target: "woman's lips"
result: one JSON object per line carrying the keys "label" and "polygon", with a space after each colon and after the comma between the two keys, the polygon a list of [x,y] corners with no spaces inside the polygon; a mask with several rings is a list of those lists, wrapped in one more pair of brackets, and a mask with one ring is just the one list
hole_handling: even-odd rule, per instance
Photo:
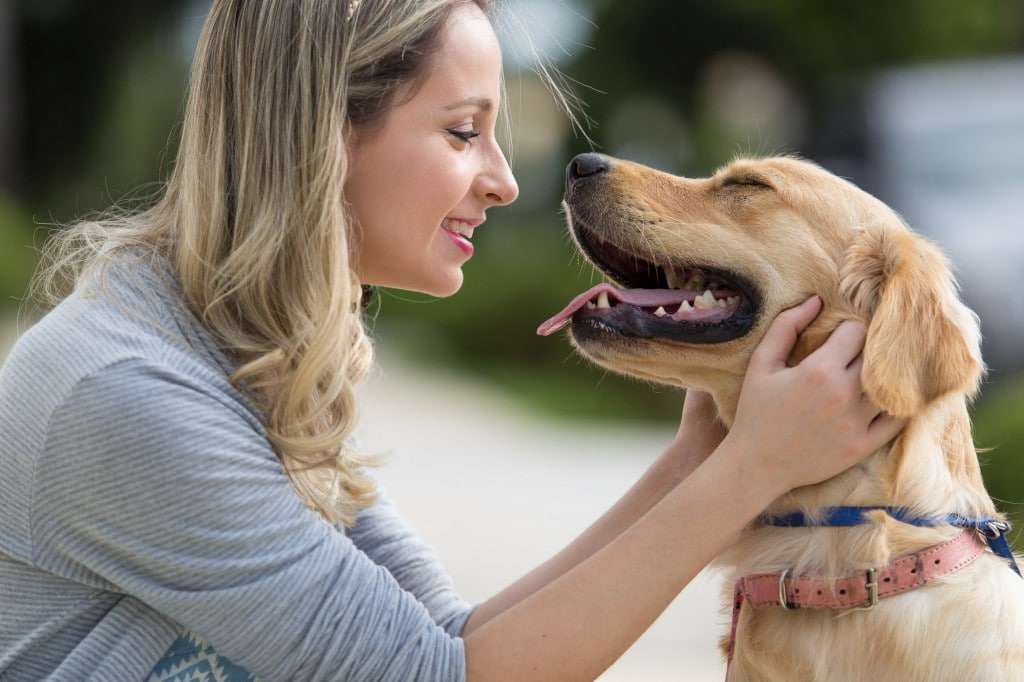
{"label": "woman's lips", "polygon": [[450,230],[442,228],[444,232],[449,235],[458,247],[469,256],[473,255],[474,248],[471,242],[461,235]]}

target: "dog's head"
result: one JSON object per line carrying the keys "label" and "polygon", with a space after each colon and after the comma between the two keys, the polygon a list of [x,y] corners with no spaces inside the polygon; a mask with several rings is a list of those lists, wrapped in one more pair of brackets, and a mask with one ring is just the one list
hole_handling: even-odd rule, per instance
{"label": "dog's head", "polygon": [[618,286],[605,283],[586,291],[537,330],[546,335],[570,324],[573,343],[584,356],[606,368],[642,379],[712,391],[726,422],[730,424],[748,359],[774,316],[816,293],[824,300],[823,311],[801,337],[789,361],[795,364],[819,347],[843,319],[860,319],[868,324],[862,380],[868,396],[891,415],[911,416],[932,400],[951,393],[975,394],[983,369],[979,349],[980,336],[976,316],[960,302],[948,262],[936,247],[909,229],[892,209],[852,184],[807,161],[789,157],[736,160],[706,179],[692,179],[671,175],[634,163],[592,153],[574,158],[567,170],[564,206],[572,236],[584,256]]}

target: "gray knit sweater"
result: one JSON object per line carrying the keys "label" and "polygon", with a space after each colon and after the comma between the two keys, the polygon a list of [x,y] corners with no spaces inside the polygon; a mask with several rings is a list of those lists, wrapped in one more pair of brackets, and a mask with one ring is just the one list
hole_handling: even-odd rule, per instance
{"label": "gray knit sweater", "polygon": [[19,338],[0,370],[0,680],[144,680],[180,635],[191,633],[209,643],[219,654],[264,681],[305,680],[465,680],[465,655],[461,632],[473,607],[458,597],[434,552],[399,517],[382,487],[380,502],[364,510],[351,530],[329,524],[302,503],[271,448],[259,415],[247,397],[228,383],[232,363],[181,300],[181,290],[166,260],[151,263],[131,258],[109,270],[110,299],[89,280]]}

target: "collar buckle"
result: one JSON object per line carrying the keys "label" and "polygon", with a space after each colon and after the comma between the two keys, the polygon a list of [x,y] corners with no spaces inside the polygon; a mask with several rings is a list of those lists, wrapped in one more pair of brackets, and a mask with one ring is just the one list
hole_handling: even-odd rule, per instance
{"label": "collar buckle", "polygon": [[998,520],[991,520],[986,522],[982,528],[979,528],[984,536],[991,539],[996,539],[1008,532],[1010,528],[1010,524],[1004,521]]}
{"label": "collar buckle", "polygon": [[778,591],[779,593],[778,600],[781,607],[786,610],[790,610],[792,607],[788,605],[784,582],[789,569],[787,568],[781,572],[778,582]]}
{"label": "collar buckle", "polygon": [[868,610],[875,606],[879,601],[878,584],[878,569],[873,567],[866,570],[866,586],[868,593],[868,598],[867,603],[863,606],[854,608],[854,610]]}

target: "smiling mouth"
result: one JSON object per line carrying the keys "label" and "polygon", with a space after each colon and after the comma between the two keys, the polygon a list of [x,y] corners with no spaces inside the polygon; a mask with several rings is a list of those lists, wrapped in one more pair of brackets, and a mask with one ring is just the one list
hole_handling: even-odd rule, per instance
{"label": "smiling mouth", "polygon": [[575,297],[563,310],[540,325],[537,330],[538,335],[548,336],[571,324],[573,335],[578,339],[604,340],[611,336],[647,339],[664,339],[694,344],[722,343],[744,336],[754,325],[759,304],[756,290],[745,277],[728,269],[706,264],[686,263],[657,263],[644,259],[594,235],[592,231],[574,220],[572,230],[581,249],[589,260],[620,287],[607,283],[602,283]]}

